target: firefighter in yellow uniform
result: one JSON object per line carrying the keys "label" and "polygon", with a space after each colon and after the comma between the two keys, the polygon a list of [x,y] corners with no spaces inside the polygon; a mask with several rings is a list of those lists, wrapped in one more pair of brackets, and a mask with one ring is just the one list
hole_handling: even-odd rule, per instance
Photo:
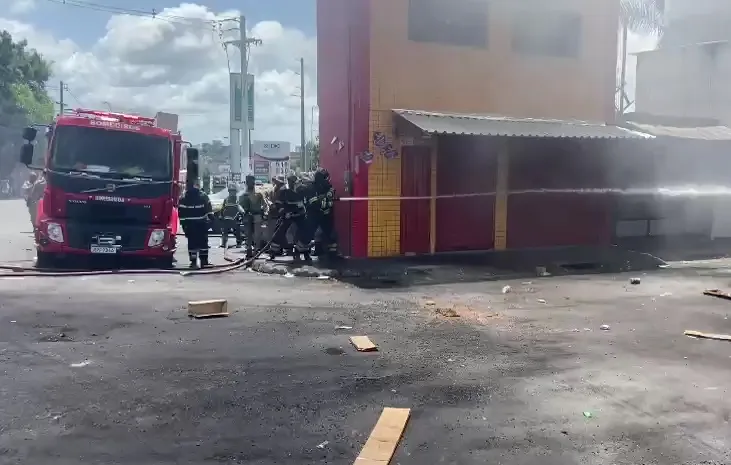
{"label": "firefighter in yellow uniform", "polygon": [[245,177],[246,191],[240,200],[240,205],[242,209],[244,217],[244,226],[246,229],[246,252],[247,258],[252,258],[263,244],[262,226],[265,206],[265,201],[263,195],[256,191],[255,178],[254,176],[249,175]]}

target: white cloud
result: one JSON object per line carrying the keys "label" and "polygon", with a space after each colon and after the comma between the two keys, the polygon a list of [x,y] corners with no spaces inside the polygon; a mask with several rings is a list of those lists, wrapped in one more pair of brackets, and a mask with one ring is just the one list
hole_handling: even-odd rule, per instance
{"label": "white cloud", "polygon": [[36,8],[36,0],[10,0],[9,12],[13,15],[20,15],[28,13],[32,11]]}
{"label": "white cloud", "polygon": [[[25,39],[53,63],[54,80],[63,80],[69,87],[68,104],[107,109],[107,102],[116,111],[126,111],[152,115],[158,110],[181,114],[181,128],[185,138],[195,143],[228,136],[229,99],[227,58],[219,31],[223,30],[223,39],[230,39],[226,30],[236,26],[230,22],[217,29],[215,21],[236,16],[234,11],[217,16],[205,6],[185,3],[179,7],[166,9],[160,12],[158,19],[114,14],[107,23],[105,35],[89,48],[84,48],[70,40],[55,36],[28,23],[8,18],[0,18],[0,29],[6,29],[17,39]],[[305,57],[305,75],[306,117],[310,117],[310,107],[316,104],[316,38],[304,36],[301,31],[285,28],[278,22],[266,21],[253,25],[248,35],[264,40],[262,45],[251,49],[249,72],[256,74],[256,128],[253,135],[255,139],[265,139],[299,141],[299,99],[291,95],[299,93],[299,57]],[[232,70],[238,71],[240,58],[236,48],[228,47]]]}

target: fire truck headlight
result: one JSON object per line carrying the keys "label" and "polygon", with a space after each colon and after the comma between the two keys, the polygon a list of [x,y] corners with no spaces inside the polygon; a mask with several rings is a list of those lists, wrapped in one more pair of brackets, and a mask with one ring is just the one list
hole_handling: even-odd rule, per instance
{"label": "fire truck headlight", "polygon": [[165,239],[165,235],[166,231],[162,229],[156,229],[151,232],[148,242],[148,247],[157,247],[162,245]]}
{"label": "fire truck headlight", "polygon": [[64,237],[62,228],[60,224],[50,222],[52,223],[47,223],[47,230],[46,228],[48,238],[52,241],[58,243],[64,243]]}

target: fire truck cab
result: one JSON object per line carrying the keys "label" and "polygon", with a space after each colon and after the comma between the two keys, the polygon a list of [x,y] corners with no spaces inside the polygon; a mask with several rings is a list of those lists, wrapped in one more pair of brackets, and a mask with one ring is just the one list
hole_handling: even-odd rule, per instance
{"label": "fire truck cab", "polygon": [[[34,169],[42,169],[45,185],[34,230],[37,253],[37,267],[54,266],[58,259],[81,258],[137,258],[166,267],[172,266],[176,248],[177,208],[181,190],[179,175],[182,169],[187,169],[187,174],[197,175],[197,149],[187,149],[183,157],[183,142],[179,133],[159,126],[154,118],[95,110],[77,109],[57,117],[47,132],[47,148],[42,164],[33,165],[34,143],[38,131],[30,126],[22,132],[26,141],[21,150],[20,162]],[[187,158],[187,166],[181,167],[182,158]]]}

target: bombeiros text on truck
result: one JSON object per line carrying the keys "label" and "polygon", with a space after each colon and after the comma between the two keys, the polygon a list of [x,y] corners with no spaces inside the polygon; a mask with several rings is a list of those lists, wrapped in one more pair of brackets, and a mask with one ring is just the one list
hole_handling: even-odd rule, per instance
{"label": "bombeiros text on truck", "polygon": [[117,256],[150,260],[161,266],[171,267],[176,246],[177,209],[182,187],[181,173],[196,179],[198,172],[198,151],[190,147],[186,149],[177,128],[177,116],[164,113],[152,118],[101,111],[77,109],[56,117],[46,132],[47,148],[42,165],[33,166],[34,144],[39,132],[35,127],[24,128],[23,135],[26,142],[21,148],[20,161],[32,169],[42,170],[45,178],[44,194],[39,204],[34,233],[39,267],[49,267],[56,263],[57,259],[90,256]]}

